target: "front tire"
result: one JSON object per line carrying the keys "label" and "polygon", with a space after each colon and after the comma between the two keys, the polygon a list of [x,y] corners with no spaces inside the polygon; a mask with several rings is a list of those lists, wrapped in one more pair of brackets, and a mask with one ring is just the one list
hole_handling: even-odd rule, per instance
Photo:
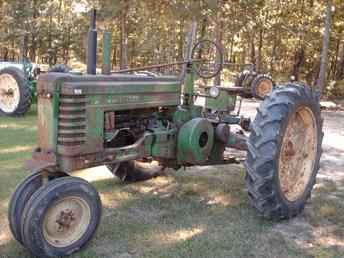
{"label": "front tire", "polygon": [[245,164],[246,170],[246,185],[250,202],[258,211],[260,215],[272,219],[282,219],[294,217],[302,211],[315,183],[320,161],[322,138],[323,138],[319,96],[308,87],[295,84],[289,84],[275,90],[264,101],[258,109],[257,115],[252,125],[252,132],[248,141],[248,151]]}
{"label": "front tire", "polygon": [[[44,182],[42,173],[44,171],[36,171],[28,176],[19,183],[16,188],[13,194],[9,203],[8,218],[10,229],[15,239],[23,245],[22,237],[21,224],[21,220],[24,209],[26,204],[32,196],[38,189],[42,187]],[[66,174],[60,173],[53,173],[47,176],[48,181],[54,180],[59,177],[66,176]]]}
{"label": "front tire", "polygon": [[25,245],[35,256],[42,257],[61,257],[69,255],[77,251],[86,245],[92,238],[99,224],[101,216],[101,203],[99,195],[94,187],[84,180],[77,178],[68,177],[57,179],[48,183],[34,194],[28,202],[23,213],[22,224],[23,241]]}

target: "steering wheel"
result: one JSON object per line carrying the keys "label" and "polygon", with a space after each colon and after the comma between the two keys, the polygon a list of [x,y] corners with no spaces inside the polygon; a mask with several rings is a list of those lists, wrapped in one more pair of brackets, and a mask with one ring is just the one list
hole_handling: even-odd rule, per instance
{"label": "steering wheel", "polygon": [[192,62],[194,63],[195,71],[201,78],[208,79],[212,78],[218,75],[221,71],[223,67],[223,54],[222,50],[218,44],[213,41],[209,40],[201,40],[195,44],[192,50]]}

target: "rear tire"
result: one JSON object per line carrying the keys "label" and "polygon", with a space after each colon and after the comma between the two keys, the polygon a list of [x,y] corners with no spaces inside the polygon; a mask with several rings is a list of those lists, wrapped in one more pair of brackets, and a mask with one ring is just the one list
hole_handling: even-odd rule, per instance
{"label": "rear tire", "polygon": [[25,208],[22,219],[22,224],[23,240],[26,247],[37,257],[61,257],[69,255],[79,250],[87,244],[93,236],[99,224],[101,216],[101,203],[99,195],[94,187],[84,180],[77,178],[68,177],[57,179],[46,184],[35,193],[28,202]]}
{"label": "rear tire", "polygon": [[15,67],[8,67],[0,70],[0,115],[13,116],[21,116],[25,114],[30,108],[32,101],[32,93],[27,79],[24,74],[24,72],[19,69]]}
{"label": "rear tire", "polygon": [[123,162],[119,164],[112,164],[107,166],[110,171],[123,182],[132,183],[132,182],[145,181],[162,175],[163,167],[156,163],[156,161],[149,162],[133,161],[129,161],[127,162]]}
{"label": "rear tire", "polygon": [[296,84],[288,84],[283,87],[275,89],[264,101],[258,109],[257,115],[252,125],[252,131],[248,141],[248,150],[245,164],[246,170],[246,185],[250,202],[262,216],[272,219],[282,219],[294,217],[302,211],[315,183],[321,154],[321,146],[323,137],[319,98],[310,88]]}

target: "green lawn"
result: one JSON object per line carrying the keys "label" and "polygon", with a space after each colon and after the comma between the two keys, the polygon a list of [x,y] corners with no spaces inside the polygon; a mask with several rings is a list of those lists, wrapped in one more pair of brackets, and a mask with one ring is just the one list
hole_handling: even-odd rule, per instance
{"label": "green lawn", "polygon": [[[239,165],[196,168],[171,172],[168,176],[141,183],[129,185],[124,185],[116,179],[103,179],[93,182],[101,194],[104,210],[100,227],[93,241],[82,251],[72,257],[78,258],[117,257],[219,257],[324,257],[341,257],[339,251],[332,249],[328,252],[323,247],[305,248],[291,240],[287,239],[274,228],[279,224],[266,221],[258,218],[255,211],[249,206],[244,187],[244,176],[243,167]],[[31,257],[28,252],[12,239],[7,223],[7,211],[9,198],[17,183],[29,173],[21,168],[24,160],[30,158],[30,153],[36,142],[36,122],[35,109],[24,118],[0,118],[0,258],[22,258]],[[99,173],[109,173],[104,169],[98,169]],[[320,221],[315,216],[313,220]]]}

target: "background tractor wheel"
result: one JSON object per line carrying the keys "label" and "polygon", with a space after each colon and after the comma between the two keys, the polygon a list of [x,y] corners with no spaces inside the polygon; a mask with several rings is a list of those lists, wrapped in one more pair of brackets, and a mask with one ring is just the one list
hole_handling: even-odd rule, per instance
{"label": "background tractor wheel", "polygon": [[252,125],[252,132],[248,141],[248,150],[246,162],[246,185],[251,203],[263,217],[274,219],[281,219],[293,217],[302,211],[314,185],[319,167],[321,152],[322,136],[323,138],[319,98],[310,88],[296,84],[289,84],[284,87],[275,89],[264,101],[258,109],[257,115]]}
{"label": "background tractor wheel", "polygon": [[265,74],[260,74],[256,76],[252,82],[251,87],[251,92],[253,97],[263,100],[268,95],[272,92],[275,86],[275,85],[271,77]]}
{"label": "background tractor wheel", "polygon": [[13,67],[8,67],[0,70],[0,114],[11,116],[17,116],[24,115],[29,109],[31,105],[32,99],[32,95],[31,90],[29,86],[28,81],[25,77],[24,73],[20,69]]}
{"label": "background tractor wheel", "polygon": [[114,164],[108,165],[108,169],[123,182],[135,182],[148,180],[161,175],[163,171],[163,167],[159,165],[158,161],[130,161]]}
{"label": "background tractor wheel", "polygon": [[36,191],[30,199],[25,207],[21,223],[23,239],[25,245],[36,257],[61,257],[69,255],[79,250],[89,242],[93,236],[99,224],[101,216],[101,203],[99,195],[94,187],[84,180],[77,178],[69,177],[65,177],[51,181]]}
{"label": "background tractor wheel", "polygon": [[[26,204],[34,193],[41,187],[43,186],[43,180],[42,171],[36,171],[25,178],[22,182],[18,184],[13,194],[9,203],[8,218],[11,231],[15,239],[19,242],[23,244],[22,240],[21,229],[21,220],[24,208]],[[60,173],[54,173],[47,177],[49,181],[53,180],[59,177],[66,176],[66,174]]]}

